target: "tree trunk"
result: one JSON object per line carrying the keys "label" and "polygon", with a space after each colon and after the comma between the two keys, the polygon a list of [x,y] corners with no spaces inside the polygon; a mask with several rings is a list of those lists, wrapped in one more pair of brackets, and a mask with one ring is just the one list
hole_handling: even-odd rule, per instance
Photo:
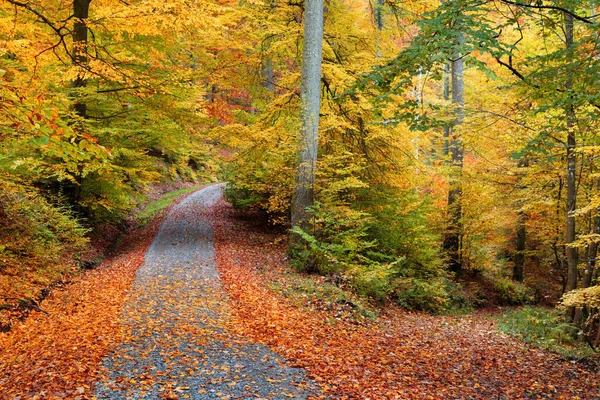
{"label": "tree trunk", "polygon": [[[448,205],[448,224],[443,246],[448,258],[449,269],[454,272],[459,272],[462,268],[461,241],[462,225],[462,186],[461,181],[463,164],[464,150],[460,134],[456,128],[463,124],[464,116],[464,64],[461,55],[457,53],[451,64],[451,75],[452,103],[455,108],[455,113],[456,117],[453,124],[448,133],[449,137],[448,147],[450,155],[450,160],[452,167],[447,205]],[[460,33],[459,45],[464,42],[464,33]]]}
{"label": "tree trunk", "polygon": [[263,60],[261,68],[262,85],[265,89],[271,93],[273,93],[275,85],[274,84],[274,76],[273,63],[271,59],[267,58]]}
{"label": "tree trunk", "polygon": [[383,14],[384,0],[376,0],[374,4],[374,14],[375,24],[378,31],[382,31],[383,29]]}
{"label": "tree trunk", "polygon": [[[513,259],[513,280],[519,282],[523,282],[524,278],[524,271],[525,255],[527,231],[525,224],[527,217],[526,213],[523,210],[523,200],[519,199],[516,205],[519,209],[517,218],[516,237],[516,250]],[[518,163],[518,168],[524,168],[529,166],[529,159],[523,158]],[[527,188],[521,183],[519,177],[519,181],[516,186],[516,189],[520,192]]]}
{"label": "tree trunk", "polygon": [[[317,155],[320,102],[320,91],[323,31],[323,17],[324,5],[323,0],[306,0],[305,5],[304,28],[304,42],[301,93],[301,129],[299,137],[298,153],[299,153],[297,166],[295,192],[293,196],[291,222],[293,228],[298,227],[305,231],[310,231],[310,215],[307,208],[313,205]],[[290,238],[290,245],[293,246],[299,243],[299,236],[292,232]]]}
{"label": "tree trunk", "polygon": [[[594,241],[588,246],[587,253],[586,267],[584,273],[581,284],[581,288],[587,288],[591,285],[594,273],[598,251],[598,242]],[[597,215],[594,217],[593,222],[592,233],[597,235],[600,234],[600,206],[596,210]],[[577,308],[574,315],[573,322],[575,325],[579,325],[582,319],[583,313],[583,308]],[[600,179],[598,182],[598,186],[600,189]]]}
{"label": "tree trunk", "polygon": [[[567,149],[567,180],[566,217],[566,238],[567,280],[565,292],[569,292],[577,287],[578,274],[577,273],[578,253],[577,248],[570,246],[576,240],[576,221],[575,217],[576,203],[576,170],[577,164],[576,147],[575,124],[575,113],[571,95],[569,97],[569,102],[566,107]],[[572,55],[574,39],[574,21],[572,15],[564,12],[565,26],[565,40],[567,56]],[[568,71],[567,75],[566,88],[567,92],[571,93],[573,84]],[[571,308],[567,311],[569,320],[572,320],[574,310]]]}
{"label": "tree trunk", "polygon": [[[89,16],[89,7],[92,0],[73,0],[73,7],[74,25],[72,35],[73,41],[72,56],[72,64],[79,67],[79,71],[77,76],[71,83],[71,87],[75,89],[86,87],[85,69],[88,62],[88,31],[87,20]],[[87,106],[86,102],[81,100],[81,93],[75,90],[74,97],[75,97],[73,107],[77,115],[82,118],[87,118]],[[81,188],[83,181],[83,175],[76,175],[76,183],[73,188],[73,198],[76,204],[80,200],[81,194]],[[76,209],[80,207],[76,205]]]}
{"label": "tree trunk", "polygon": [[597,347],[600,345],[600,322],[598,325],[596,336],[594,343],[594,346]]}
{"label": "tree trunk", "polygon": [[524,278],[524,266],[525,256],[524,252],[526,248],[526,235],[525,218],[525,214],[521,211],[518,216],[517,228],[516,237],[516,252],[514,256],[513,279],[514,280],[519,282],[523,282]]}
{"label": "tree trunk", "polygon": [[[598,242],[594,241],[594,242],[590,244],[588,251],[588,255],[585,269],[582,281],[582,288],[590,287],[594,273],[598,252]],[[600,216],[596,216],[594,220],[593,234],[600,235]],[[598,208],[596,213],[600,213],[600,208]]]}
{"label": "tree trunk", "polygon": [[[443,86],[443,97],[446,102],[450,99],[450,64],[446,63],[444,71]],[[451,130],[450,126],[444,126],[443,137],[443,146],[442,153],[445,159],[449,156],[449,144],[450,130]]]}
{"label": "tree trunk", "polygon": [[[73,13],[75,19],[73,31],[72,63],[77,66],[85,67],[88,61],[87,53],[88,33],[87,20],[89,16],[89,7],[91,0],[74,0],[73,5]],[[81,88],[86,86],[85,72],[80,70],[79,74],[71,83],[71,88]],[[87,118],[87,110],[86,103],[78,100],[74,104],[75,113],[83,118]]]}

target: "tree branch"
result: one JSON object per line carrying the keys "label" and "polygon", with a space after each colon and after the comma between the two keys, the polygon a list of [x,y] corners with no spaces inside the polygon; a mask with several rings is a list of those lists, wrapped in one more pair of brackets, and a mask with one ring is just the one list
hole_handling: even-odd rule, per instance
{"label": "tree branch", "polygon": [[133,86],[129,87],[125,87],[112,89],[105,89],[96,91],[96,93],[107,93],[123,91],[127,90],[138,89],[141,87],[139,86]]}
{"label": "tree branch", "polygon": [[23,8],[29,11],[35,15],[39,18],[54,31],[61,37],[63,36],[61,32],[61,28],[56,27],[52,21],[40,12],[34,8],[29,4],[14,0],[3,0],[16,6]]}
{"label": "tree branch", "polygon": [[571,16],[575,19],[581,22],[588,24],[595,24],[593,19],[597,16],[586,17],[588,16],[581,16],[577,14],[572,11],[562,7],[549,5],[535,4],[527,4],[519,1],[503,0],[499,1],[505,4],[512,5],[520,7],[538,9],[544,9],[551,10],[560,11],[567,14]]}

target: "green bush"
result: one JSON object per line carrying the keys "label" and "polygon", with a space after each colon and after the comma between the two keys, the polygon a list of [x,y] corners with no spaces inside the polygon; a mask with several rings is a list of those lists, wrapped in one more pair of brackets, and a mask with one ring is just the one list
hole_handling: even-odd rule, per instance
{"label": "green bush", "polygon": [[534,294],[531,288],[524,284],[505,277],[501,277],[494,282],[496,290],[500,299],[506,304],[511,305],[517,305],[532,304],[534,301]]}
{"label": "green bush", "polygon": [[[438,313],[448,306],[448,296],[446,292],[446,274],[435,248],[435,236],[427,230],[421,203],[407,207],[411,199],[407,197],[393,197],[389,191],[364,190],[364,185],[347,179],[345,187],[343,177],[338,177],[335,187],[324,189],[320,192],[321,202],[316,202],[312,210],[313,234],[297,230],[303,240],[303,246],[296,248],[292,258],[299,267],[325,274],[339,273],[346,277],[349,285],[357,292],[380,301],[387,299],[394,300],[406,308]],[[349,202],[355,192],[360,201]],[[410,208],[410,212],[403,211]]]}
{"label": "green bush", "polygon": [[38,193],[30,189],[26,190],[23,186],[14,183],[3,181],[3,190],[0,194],[0,242],[3,247],[3,256],[19,258],[26,262],[40,259],[40,266],[46,266],[51,263],[57,261],[64,252],[77,253],[84,249],[87,243],[85,236],[86,231],[70,213],[67,209],[52,204]]}
{"label": "green bush", "polygon": [[520,308],[512,309],[503,314],[497,316],[498,324],[498,328],[503,332],[527,342],[558,353],[569,358],[579,358],[592,355],[593,351],[588,347],[582,343],[577,341],[572,334],[572,326],[565,322],[564,312],[560,310],[540,307],[526,306]]}
{"label": "green bush", "polygon": [[250,209],[259,206],[264,200],[259,194],[246,188],[240,188],[233,183],[228,183],[224,191],[224,196],[227,201],[232,204],[234,208],[239,210],[246,209]]}
{"label": "green bush", "polygon": [[434,313],[439,313],[448,307],[448,297],[443,280],[438,278],[428,281],[416,278],[405,278],[395,282],[394,287],[396,294],[396,299],[400,305],[408,309],[412,309],[421,310]]}
{"label": "green bush", "polygon": [[85,236],[87,232],[71,214],[69,209],[61,206],[58,198],[54,204],[32,189],[27,189],[22,185],[0,179],[3,189],[0,193],[0,304],[6,312],[0,312],[0,329],[11,326],[13,315],[10,310],[16,310],[21,302],[40,298],[48,287],[76,272],[78,267],[75,262],[87,247],[88,240]]}

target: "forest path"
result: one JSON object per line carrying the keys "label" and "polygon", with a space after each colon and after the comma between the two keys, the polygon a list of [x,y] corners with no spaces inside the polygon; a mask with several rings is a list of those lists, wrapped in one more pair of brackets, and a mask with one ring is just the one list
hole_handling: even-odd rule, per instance
{"label": "forest path", "polygon": [[216,255],[220,277],[237,315],[242,323],[236,325],[248,336],[281,354],[296,365],[303,366],[322,387],[328,397],[338,399],[399,399],[414,400],[429,399],[502,400],[525,399],[575,399],[600,400],[600,372],[590,364],[565,360],[558,356],[499,333],[491,320],[480,315],[444,316],[404,311],[390,304],[383,308],[377,320],[362,319],[341,306],[337,295],[326,296],[326,288],[332,286],[323,278],[290,273],[286,251],[286,236],[262,224],[259,215],[239,212],[223,201],[219,201],[214,208]]}
{"label": "forest path", "polygon": [[129,339],[103,361],[103,365],[107,371],[96,389],[97,399],[177,399],[181,398],[200,399],[219,399],[258,398],[281,399],[290,398],[303,399],[318,393],[316,385],[307,379],[304,370],[288,366],[280,356],[267,348],[232,333],[228,326],[234,323],[227,296],[220,282],[216,267],[212,208],[222,196],[222,185],[213,185],[195,192],[173,207],[164,220],[152,244],[146,252],[144,264],[138,271],[124,310],[124,319]]}

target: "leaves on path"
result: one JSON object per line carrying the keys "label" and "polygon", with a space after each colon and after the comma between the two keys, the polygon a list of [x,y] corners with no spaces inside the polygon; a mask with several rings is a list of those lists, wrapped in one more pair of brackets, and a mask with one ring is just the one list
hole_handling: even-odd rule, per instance
{"label": "leaves on path", "polygon": [[91,388],[100,371],[100,361],[114,345],[124,338],[119,322],[122,306],[137,269],[143,262],[144,254],[158,227],[158,221],[147,226],[140,232],[133,232],[125,238],[121,246],[123,250],[98,268],[88,272],[74,280],[72,284],[54,291],[43,304],[43,309],[50,314],[34,313],[24,322],[13,327],[11,332],[0,335],[0,399],[30,398],[35,399],[83,399],[91,397]]}
{"label": "leaves on path", "polygon": [[[202,345],[211,340],[228,338],[232,346],[239,336],[231,336],[228,331],[233,330],[271,348],[288,359],[293,366],[306,368],[330,398],[382,399],[493,398],[505,399],[522,398],[585,399],[600,398],[598,373],[586,370],[576,363],[561,361],[557,356],[534,349],[496,332],[491,322],[480,317],[438,317],[392,310],[375,322],[355,323],[352,319],[338,318],[328,310],[317,310],[293,304],[266,286],[264,268],[280,269],[285,258],[282,243],[274,244],[272,235],[254,231],[247,223],[236,220],[234,212],[222,201],[215,210],[218,267],[235,314],[222,326],[227,335],[219,338],[187,320],[176,320],[179,338],[196,338]],[[91,399],[93,382],[108,373],[100,368],[100,362],[108,352],[127,338],[119,323],[125,298],[155,229],[155,225],[148,227],[143,234],[130,237],[123,247],[128,250],[96,270],[89,272],[65,288],[54,292],[43,305],[50,315],[34,312],[28,320],[8,333],[0,335],[0,398]],[[231,363],[212,363],[205,353],[189,354],[168,335],[158,337],[155,343],[168,365],[190,366],[185,371],[177,367],[160,371],[150,369],[134,371],[135,377],[116,382],[119,386],[149,388],[162,379],[158,397],[174,399],[209,393],[227,398],[224,392],[212,393],[213,388],[229,385],[245,388],[244,350],[227,349]],[[179,384],[174,376],[203,374],[208,378],[204,387]],[[202,299],[188,299],[175,310],[207,306]],[[145,328],[149,332],[160,332],[162,328],[149,323]],[[269,377],[268,384],[277,385],[284,377]],[[276,395],[287,397],[292,393],[283,392]]]}
{"label": "leaves on path", "polygon": [[220,284],[214,261],[214,254],[211,204],[221,197],[221,187],[216,185],[204,189],[187,198],[171,210],[146,254],[144,265],[139,269],[123,312],[123,324],[128,332],[127,339],[103,361],[106,371],[98,385],[95,393],[98,399],[144,398],[177,399],[191,398],[195,399],[214,398],[226,399],[253,398],[280,398],[284,397],[305,398],[310,394],[317,393],[312,382],[307,382],[304,371],[288,368],[280,357],[261,345],[256,345],[231,329],[236,323],[225,292]]}
{"label": "leaves on path", "polygon": [[306,368],[332,398],[390,399],[487,398],[509,399],[522,398],[544,398],[561,399],[600,398],[598,373],[586,370],[575,363],[560,360],[558,356],[534,349],[496,332],[491,322],[477,316],[465,317],[439,317],[392,309],[375,323],[357,324],[349,320],[334,318],[330,313],[296,306],[265,286],[265,276],[260,270],[281,267],[285,255],[283,245],[273,245],[273,236],[253,231],[249,224],[240,220],[229,206],[222,202],[215,208],[217,260],[222,280],[234,304],[239,320],[238,329],[250,337],[269,346],[298,366]]}

